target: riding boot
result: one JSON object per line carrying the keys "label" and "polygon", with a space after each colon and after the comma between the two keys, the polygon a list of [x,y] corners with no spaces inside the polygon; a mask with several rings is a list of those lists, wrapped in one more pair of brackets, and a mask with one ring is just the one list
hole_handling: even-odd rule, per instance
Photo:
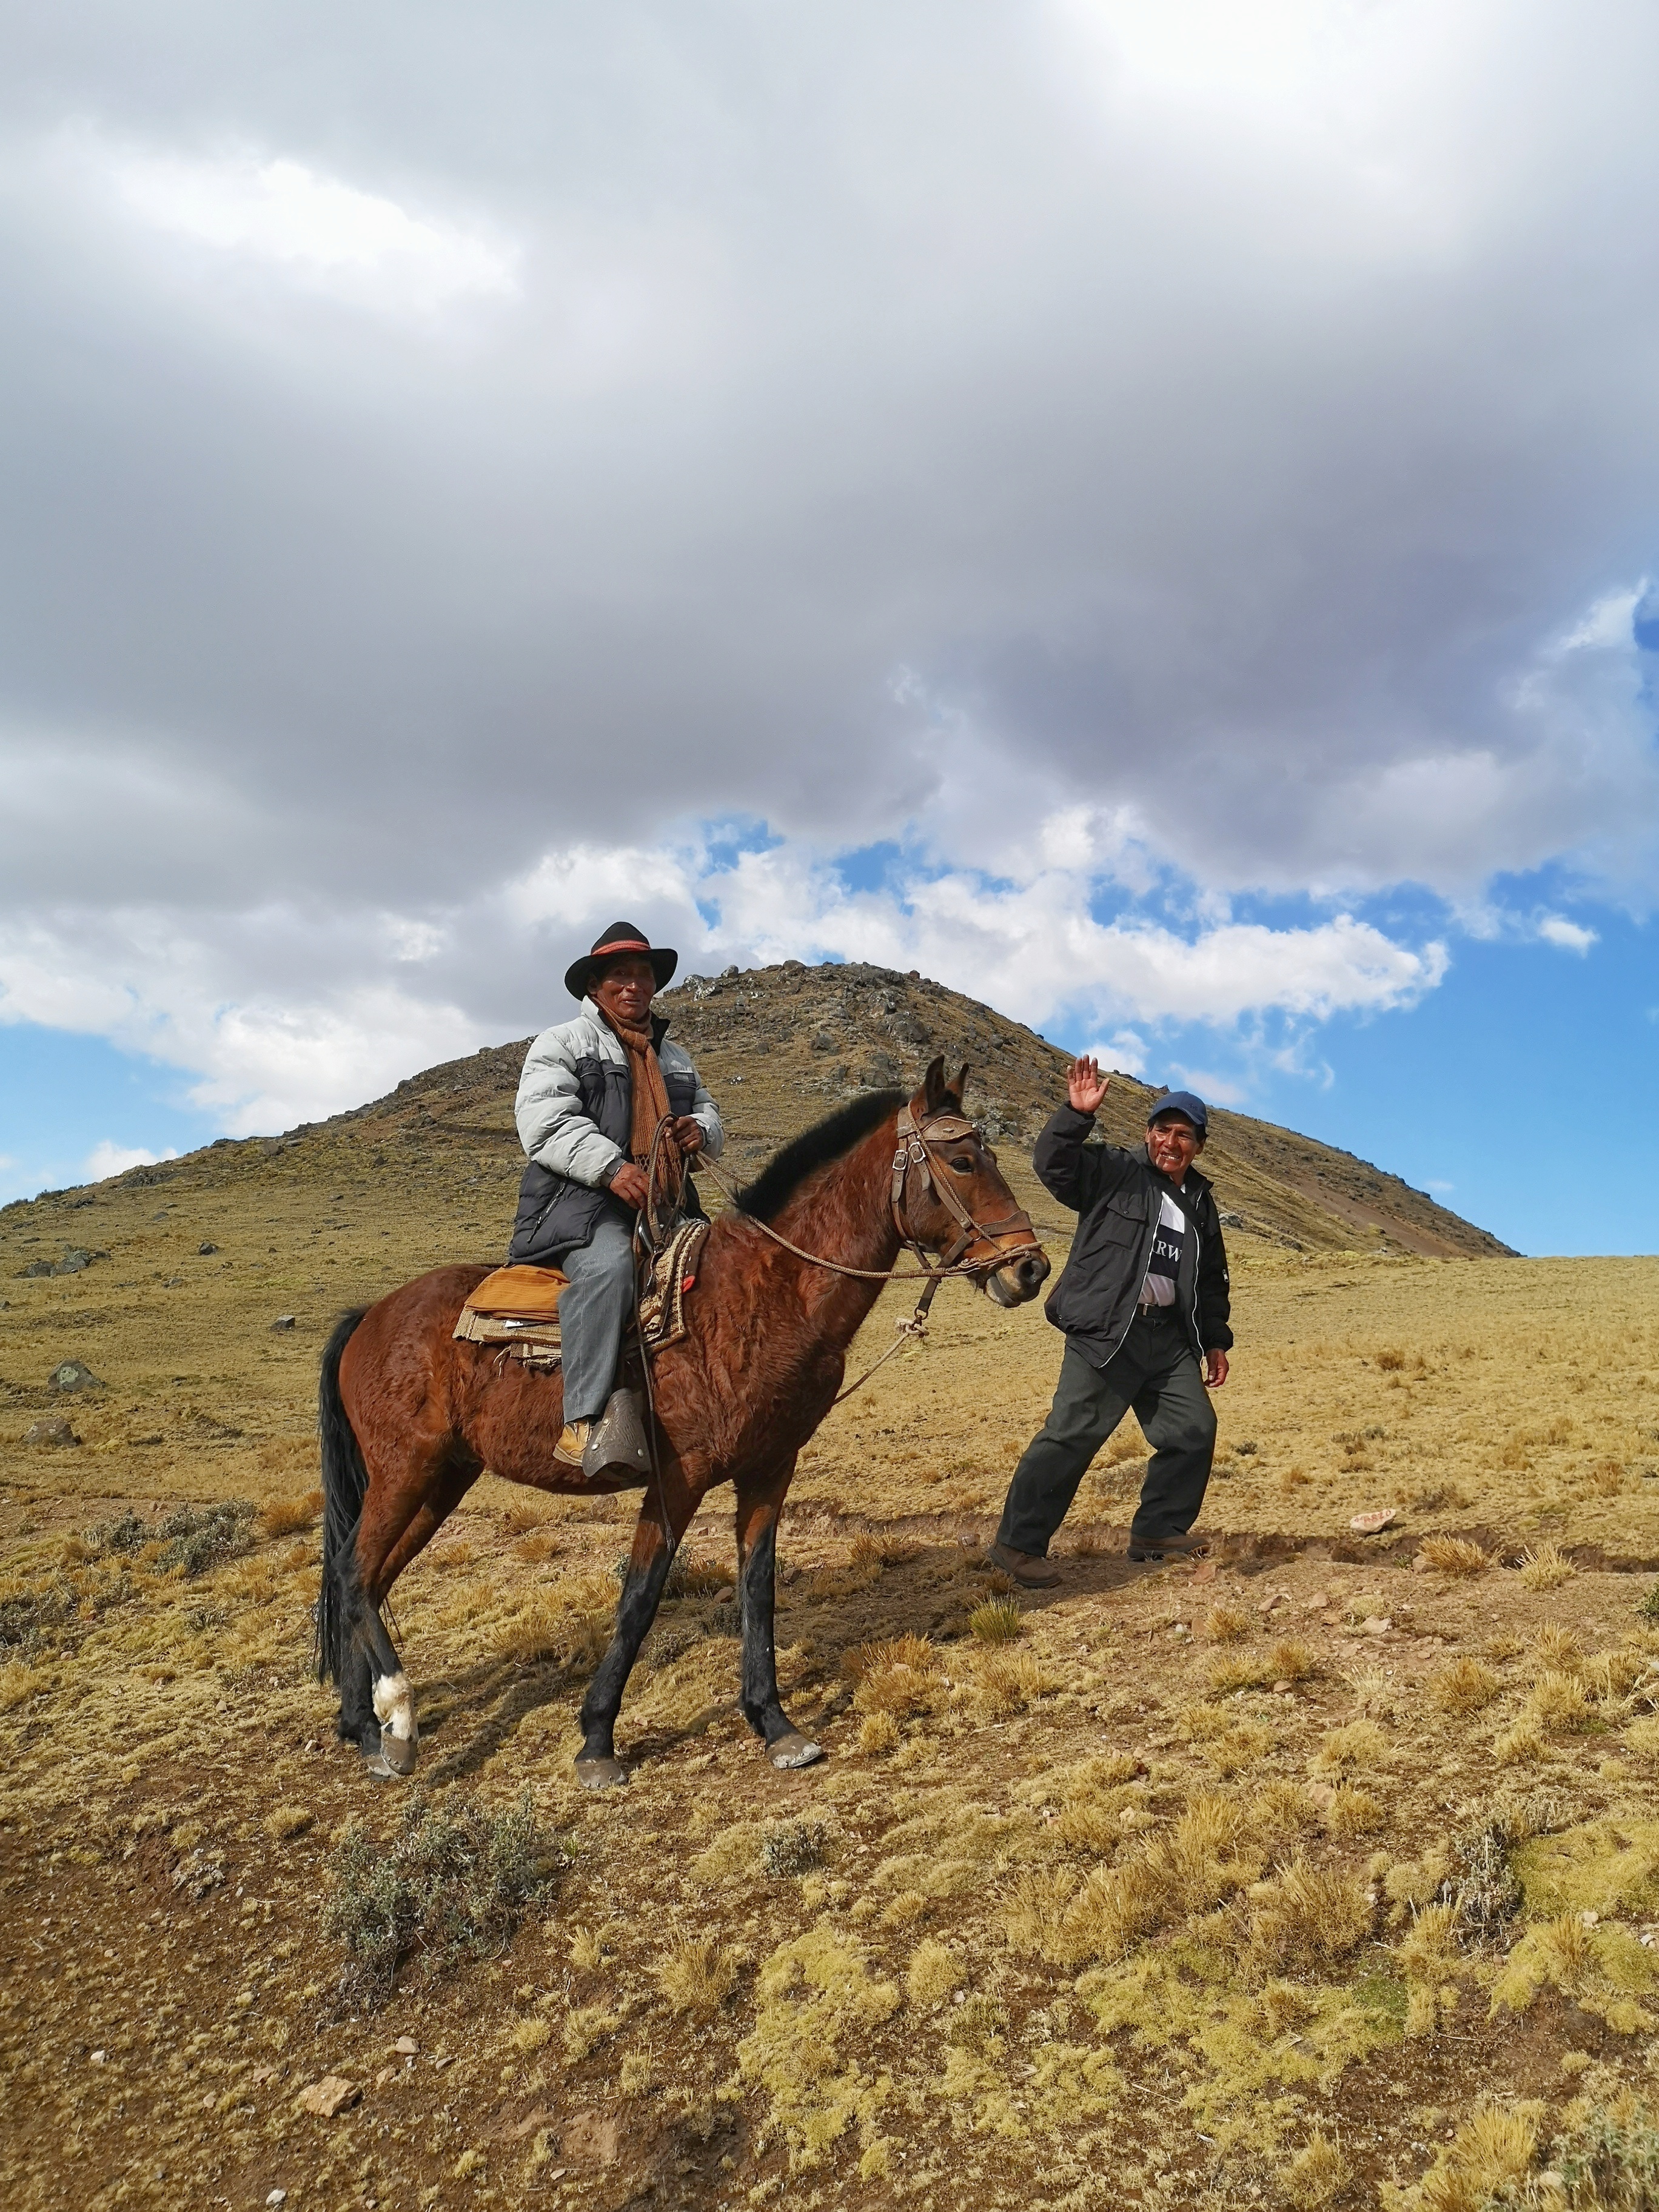
{"label": "riding boot", "polygon": [[612,1390],[603,1415],[592,1422],[582,1455],[582,1471],[589,1479],[605,1474],[613,1481],[626,1479],[643,1482],[650,1476],[652,1463],[641,1393],[626,1387]]}

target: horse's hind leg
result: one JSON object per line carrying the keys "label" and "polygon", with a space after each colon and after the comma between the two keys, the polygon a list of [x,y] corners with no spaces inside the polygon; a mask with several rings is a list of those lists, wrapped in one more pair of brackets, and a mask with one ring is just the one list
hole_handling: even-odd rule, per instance
{"label": "horse's hind leg", "polygon": [[763,1492],[739,1491],[736,1516],[742,1635],[740,1705],[750,1727],[764,1741],[771,1764],[781,1768],[803,1767],[823,1758],[822,1747],[797,1729],[781,1705],[776,1677],[775,1634],[775,1550],[778,1520],[793,1469],[793,1459],[783,1474]]}
{"label": "horse's hind leg", "polygon": [[678,1465],[671,1462],[662,1468],[666,1501],[659,1500],[654,1481],[641,1507],[611,1643],[589,1685],[579,1717],[585,1741],[575,1762],[575,1773],[584,1787],[599,1790],[627,1782],[629,1771],[615,1754],[614,1729],[625,1686],[641,1645],[653,1620],[676,1548],[702,1495],[702,1486],[692,1488]]}
{"label": "horse's hind leg", "polygon": [[[349,1565],[352,1586],[343,1594],[348,1625],[349,1674],[343,1686],[340,1732],[357,1742],[374,1774],[404,1777],[412,1771],[418,1754],[419,1734],[412,1688],[380,1610],[398,1573],[417,1554],[477,1477],[478,1467],[446,1457],[434,1474],[414,1493],[421,1501],[410,1514],[409,1489],[400,1492],[398,1509],[372,1510],[378,1502],[371,1491]],[[348,1690],[354,1701],[348,1714]]]}

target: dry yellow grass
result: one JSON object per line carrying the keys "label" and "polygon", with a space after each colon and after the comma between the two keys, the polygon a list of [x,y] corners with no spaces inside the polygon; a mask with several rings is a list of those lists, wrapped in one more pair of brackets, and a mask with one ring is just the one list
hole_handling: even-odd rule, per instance
{"label": "dry yellow grass", "polygon": [[1492,1563],[1489,1556],[1480,1546],[1465,1539],[1429,1536],[1419,1547],[1419,1554],[1434,1571],[1448,1577],[1464,1578],[1485,1573]]}
{"label": "dry yellow grass", "polygon": [[[368,2022],[331,2012],[341,1963],[317,1928],[337,1829],[356,1817],[389,1834],[405,1793],[367,1785],[305,1670],[315,1524],[283,1521],[314,1482],[313,1363],[329,1313],[454,1253],[496,1250],[518,1168],[507,1121],[458,1093],[454,1134],[374,1118],[269,1156],[234,1146],[157,1186],[116,1187],[61,1227],[118,1254],[82,1277],[5,1283],[0,1368],[11,1388],[0,1542],[0,1747],[8,1778],[9,1981],[30,2001],[0,2037],[17,2094],[0,2162],[8,2202],[87,2202],[164,2164],[181,2203],[374,2193],[384,2204],[559,2188],[568,2201],[744,2202],[758,2190],[855,2204],[912,2189],[992,2211],[1111,2191],[1125,2206],[1274,2201],[1366,2204],[1438,2161],[1427,2212],[1491,2172],[1516,2073],[1553,2103],[1639,2081],[1653,1994],[1631,1982],[1650,1902],[1623,1829],[1583,1862],[1627,1886],[1584,1941],[1572,1824],[1651,1819],[1659,1735],[1634,1608],[1648,1581],[1596,1564],[1659,1553],[1647,1395],[1659,1362],[1653,1263],[1455,1262],[1314,1252],[1234,1234],[1238,1353],[1223,1406],[1228,1441],[1202,1523],[1224,1537],[1212,1577],[1127,1577],[1121,1553],[1144,1442],[1126,1428],[1079,1495],[1060,1589],[1019,1607],[1024,1635],[999,1647],[969,1628],[994,1586],[974,1567],[1013,1462],[1047,1408],[1059,1343],[1041,1321],[947,1289],[928,1343],[836,1411],[805,1455],[780,1542],[780,1653],[787,1701],[830,1753],[807,1774],[775,1774],[735,1716],[729,1501],[715,1498],[687,1543],[690,1586],[665,1608],[623,1714],[635,1781],[622,1799],[584,1799],[568,1780],[575,1705],[610,1619],[635,1503],[530,1498],[484,1477],[393,1600],[422,1712],[425,1782],[504,1805],[527,1778],[569,1855],[556,1894],[501,1955]],[[1553,1808],[1536,1844],[1505,1846],[1528,1886],[1516,1919],[1468,1939],[1448,1923],[1461,1824],[1534,1797]],[[239,1497],[259,1508],[249,1551],[191,1578],[93,1536],[133,1507],[146,1532],[178,1503]],[[107,1383],[73,1409],[80,1448],[24,1448],[52,1364],[72,1350]],[[294,2133],[292,2090],[328,2068],[362,2084],[362,2104],[315,2133]],[[1468,1530],[1493,1564],[1480,1578],[1408,1571],[1412,1550]],[[782,1127],[757,1077],[731,1094],[739,1148]],[[771,1872],[766,1838],[820,1821],[833,1840],[796,1872]],[[1547,1583],[1496,1562],[1571,1553],[1579,1571]],[[62,1969],[47,1982],[22,1942],[50,1918]],[[1021,1188],[1063,1257],[1065,1221],[1015,1165]],[[1485,1990],[1505,1960],[1528,2042]],[[382,2054],[407,2030],[420,2057],[381,2087]],[[1395,1528],[1358,1545],[1347,1521],[1394,1504]],[[185,1983],[158,1930],[184,1925],[196,1970]],[[871,1316],[871,1352],[890,1341],[896,1291]],[[190,1271],[210,1239],[228,1265]],[[1249,1662],[1212,1691],[1212,1662]]]}
{"label": "dry yellow grass", "polygon": [[1576,1570],[1573,1565],[1553,1542],[1543,1542],[1523,1554],[1518,1571],[1519,1578],[1523,1587],[1532,1591],[1547,1591],[1559,1588],[1571,1577]]}
{"label": "dry yellow grass", "polygon": [[1466,1655],[1437,1669],[1427,1684],[1431,1701],[1442,1711],[1450,1716],[1464,1716],[1484,1709],[1498,1694],[1500,1684],[1496,1672],[1479,1660]]}
{"label": "dry yellow grass", "polygon": [[321,1489],[313,1489],[301,1497],[267,1501],[260,1509],[259,1518],[262,1534],[272,1538],[313,1528],[320,1519],[324,1503]]}
{"label": "dry yellow grass", "polygon": [[994,1644],[1018,1640],[1024,1632],[1024,1620],[1018,1602],[1009,1598],[994,1598],[975,1608],[968,1619],[969,1632],[979,1642]]}
{"label": "dry yellow grass", "polygon": [[1346,2185],[1352,2171],[1337,2142],[1317,2129],[1284,2170],[1279,2182],[1288,2203],[1296,2207],[1311,2209],[1325,2205]]}
{"label": "dry yellow grass", "polygon": [[711,2013],[725,2002],[736,1985],[739,1963],[736,1953],[712,1940],[687,1937],[678,1940],[655,1969],[658,1985],[672,2007],[678,2012]]}

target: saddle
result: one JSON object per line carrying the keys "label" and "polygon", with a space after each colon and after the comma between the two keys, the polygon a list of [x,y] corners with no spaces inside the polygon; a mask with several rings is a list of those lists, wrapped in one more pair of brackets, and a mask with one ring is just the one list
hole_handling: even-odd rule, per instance
{"label": "saddle", "polygon": [[[569,1279],[559,1269],[514,1264],[494,1271],[476,1287],[463,1306],[452,1335],[455,1340],[495,1346],[532,1369],[556,1370],[562,1360],[557,1307]],[[623,1351],[652,1353],[679,1340],[685,1334],[684,1301],[695,1286],[702,1249],[710,1224],[705,1218],[684,1220],[654,1255],[639,1299],[640,1328],[630,1332]]]}

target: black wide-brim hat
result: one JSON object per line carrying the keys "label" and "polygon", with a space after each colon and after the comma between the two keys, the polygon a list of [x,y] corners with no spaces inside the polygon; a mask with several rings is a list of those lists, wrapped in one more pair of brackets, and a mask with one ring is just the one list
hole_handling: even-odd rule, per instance
{"label": "black wide-brim hat", "polygon": [[678,951],[666,947],[653,948],[643,932],[628,921],[617,921],[602,933],[587,954],[575,961],[567,971],[564,981],[571,994],[580,1001],[587,996],[608,959],[628,955],[641,955],[650,960],[658,991],[665,988],[678,967]]}

